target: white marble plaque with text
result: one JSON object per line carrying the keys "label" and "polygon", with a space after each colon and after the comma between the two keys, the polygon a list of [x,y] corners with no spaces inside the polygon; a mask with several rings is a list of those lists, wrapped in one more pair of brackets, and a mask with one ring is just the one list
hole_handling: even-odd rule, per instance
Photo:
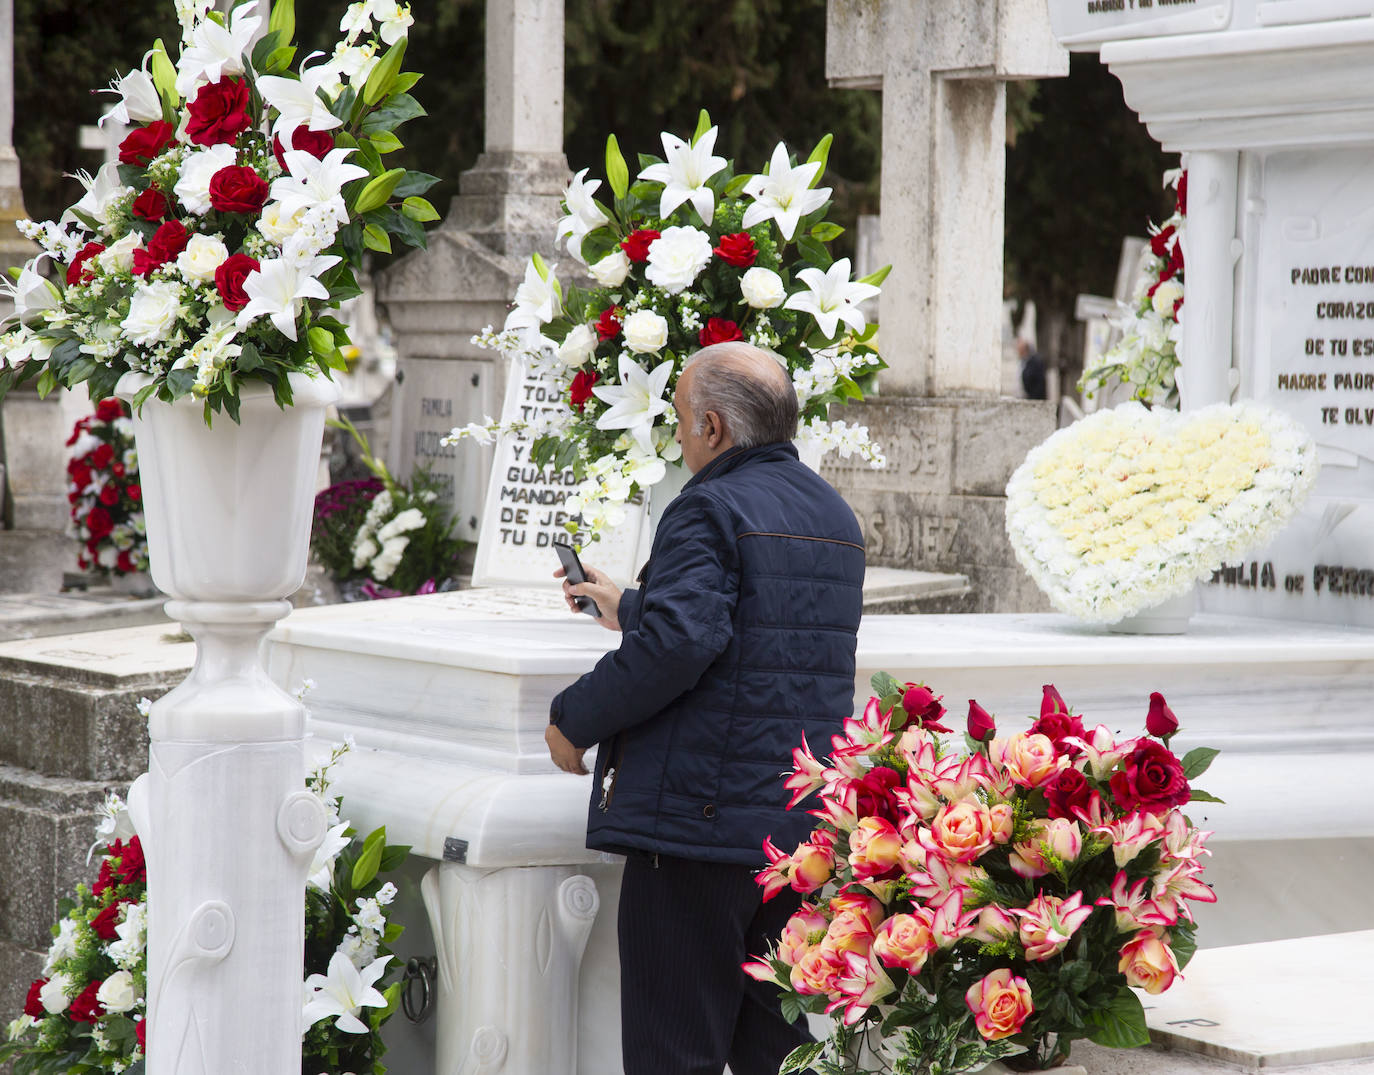
{"label": "white marble plaque with text", "polygon": [[1050,0],[1051,25],[1056,36],[1064,45],[1085,47],[1120,39],[1215,31],[1227,28],[1231,21],[1233,0]]}
{"label": "white marble plaque with text", "polygon": [[[559,564],[552,542],[570,540],[565,525],[571,516],[563,504],[578,484],[571,470],[561,471],[535,465],[528,456],[533,442],[514,436],[504,436],[497,442],[480,529],[473,578],[473,586],[561,586],[552,574]],[[649,549],[646,513],[642,505],[631,503],[625,523],[608,532],[582,553],[583,561],[605,571],[622,587],[633,580]],[[544,379],[529,373],[520,361],[511,365],[501,420],[529,419],[554,408],[557,389]]]}

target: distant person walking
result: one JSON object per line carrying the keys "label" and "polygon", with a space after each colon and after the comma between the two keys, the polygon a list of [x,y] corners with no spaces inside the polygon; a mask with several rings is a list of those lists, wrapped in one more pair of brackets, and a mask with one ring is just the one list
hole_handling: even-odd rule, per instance
{"label": "distant person walking", "polygon": [[1047,400],[1046,370],[1044,361],[1031,341],[1023,336],[1018,336],[1016,340],[1017,351],[1020,362],[1020,375],[1023,391],[1027,399],[1038,400]]}

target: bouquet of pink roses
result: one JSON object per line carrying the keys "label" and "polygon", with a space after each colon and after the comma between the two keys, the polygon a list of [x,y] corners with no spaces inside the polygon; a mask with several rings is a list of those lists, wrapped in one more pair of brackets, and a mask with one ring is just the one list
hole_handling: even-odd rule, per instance
{"label": "bouquet of pink roses", "polygon": [[1044,1067],[1065,1056],[1077,1037],[1118,1048],[1148,1043],[1142,1004],[1131,987],[1158,994],[1169,987],[1195,951],[1194,928],[1187,901],[1217,898],[1201,879],[1205,837],[1182,812],[1189,801],[1220,801],[1190,786],[1218,752],[1201,746],[1178,758],[1168,747],[1178,723],[1161,694],[1152,693],[1143,737],[1118,740],[1104,725],[1088,730],[1051,685],[1045,686],[1039,719],[1026,731],[999,739],[992,716],[971,700],[966,753],[953,751],[937,736],[945,709],[930,689],[879,673],[864,714],[846,721],[828,759],[818,759],[805,741],[794,753],[792,807],[818,791],[817,827],[790,855],[765,842],[770,864],[759,876],[767,900],[788,886],[808,897],[769,953],[744,967],[755,978],[779,985],[785,1014],[825,1011],[836,1021],[830,1038],[795,1050],[782,1071],[865,1072],[861,1052],[904,1071],[954,1074],[1005,1057],[1011,1066]]}

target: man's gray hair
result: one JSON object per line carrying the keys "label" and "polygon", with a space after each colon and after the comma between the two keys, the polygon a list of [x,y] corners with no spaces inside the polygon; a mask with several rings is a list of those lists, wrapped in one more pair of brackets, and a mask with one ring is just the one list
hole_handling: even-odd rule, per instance
{"label": "man's gray hair", "polygon": [[706,412],[713,411],[720,417],[735,446],[747,448],[770,443],[791,441],[797,435],[798,403],[795,389],[787,372],[770,354],[750,344],[736,341],[711,345],[695,353],[686,364],[694,370],[688,401],[695,418],[695,433],[701,433]]}

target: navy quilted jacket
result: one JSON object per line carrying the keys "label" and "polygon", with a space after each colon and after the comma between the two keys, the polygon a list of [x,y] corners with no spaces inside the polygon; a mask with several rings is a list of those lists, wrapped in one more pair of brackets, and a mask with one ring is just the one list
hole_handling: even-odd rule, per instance
{"label": "navy quilted jacket", "polygon": [[620,647],[555,699],[550,717],[579,748],[601,743],[589,813],[588,846],[597,850],[659,852],[700,860],[763,866],[762,841],[769,836],[789,852],[811,829],[812,820],[801,807],[789,812],[783,780],[804,732],[815,750],[824,751],[853,706],[856,636],[861,612],[864,552],[854,513],[827,483],[802,463],[790,442],[724,452],[695,475],[663,515],[639,590],[626,591],[618,609],[623,635]]}

